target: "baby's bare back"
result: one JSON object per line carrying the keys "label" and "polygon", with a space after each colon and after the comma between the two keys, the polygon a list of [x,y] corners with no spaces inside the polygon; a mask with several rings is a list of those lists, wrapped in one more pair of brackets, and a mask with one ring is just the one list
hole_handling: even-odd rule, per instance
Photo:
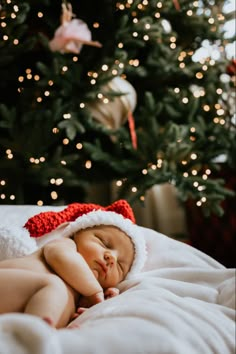
{"label": "baby's bare back", "polygon": [[22,257],[4,260],[0,262],[0,269],[6,268],[11,269],[25,269],[41,273],[54,273],[47,264],[43,254],[43,249],[40,249],[35,252],[29,255],[28,255]]}

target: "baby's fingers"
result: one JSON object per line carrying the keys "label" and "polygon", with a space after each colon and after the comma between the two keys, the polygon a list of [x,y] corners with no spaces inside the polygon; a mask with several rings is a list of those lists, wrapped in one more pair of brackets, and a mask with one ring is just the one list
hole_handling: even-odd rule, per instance
{"label": "baby's fingers", "polygon": [[88,308],[80,307],[78,308],[77,309],[77,314],[76,312],[77,317],[83,313],[87,310],[88,310]]}
{"label": "baby's fingers", "polygon": [[116,296],[119,295],[119,289],[115,288],[107,288],[104,292],[105,299],[108,299]]}

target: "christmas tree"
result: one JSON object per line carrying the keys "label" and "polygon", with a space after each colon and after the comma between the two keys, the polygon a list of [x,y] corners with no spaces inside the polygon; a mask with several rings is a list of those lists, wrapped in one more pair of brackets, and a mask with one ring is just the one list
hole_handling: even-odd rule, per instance
{"label": "christmas tree", "polygon": [[[195,1],[181,0],[72,1],[68,3],[59,1],[25,1],[3,0],[0,7],[1,26],[0,89],[0,188],[1,204],[63,204],[75,201],[83,201],[89,188],[94,184],[116,182],[120,197],[130,200],[145,200],[145,192],[153,185],[167,183],[175,185],[181,200],[192,199],[207,212],[222,213],[221,201],[232,194],[226,187],[227,180],[218,178],[218,174],[222,169],[229,168],[235,171],[235,160],[236,144],[232,100],[235,77],[235,61],[227,56],[225,49],[234,39],[224,37],[223,25],[230,15],[224,13],[224,1],[210,0]],[[210,48],[203,58],[199,55],[206,42]]]}

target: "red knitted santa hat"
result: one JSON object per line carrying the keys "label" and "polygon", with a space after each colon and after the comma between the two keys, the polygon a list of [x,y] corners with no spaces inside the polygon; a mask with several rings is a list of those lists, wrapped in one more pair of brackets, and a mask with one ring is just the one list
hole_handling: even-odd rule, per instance
{"label": "red knitted santa hat", "polygon": [[79,217],[90,212],[95,210],[112,211],[122,215],[126,218],[130,219],[135,224],[135,219],[133,211],[129,203],[125,200],[118,200],[112,204],[105,207],[97,204],[89,203],[74,203],[70,204],[63,210],[59,212],[51,211],[46,212],[42,212],[32,217],[26,222],[24,226],[29,232],[31,237],[39,237],[52,231],[58,227],[61,223],[73,221]]}

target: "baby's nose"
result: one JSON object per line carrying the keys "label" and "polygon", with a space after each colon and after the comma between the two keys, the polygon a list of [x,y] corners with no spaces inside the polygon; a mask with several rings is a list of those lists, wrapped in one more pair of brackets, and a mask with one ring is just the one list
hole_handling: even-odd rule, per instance
{"label": "baby's nose", "polygon": [[115,252],[114,251],[110,251],[110,252],[105,254],[104,258],[107,264],[110,265],[114,265],[117,260],[117,257]]}

